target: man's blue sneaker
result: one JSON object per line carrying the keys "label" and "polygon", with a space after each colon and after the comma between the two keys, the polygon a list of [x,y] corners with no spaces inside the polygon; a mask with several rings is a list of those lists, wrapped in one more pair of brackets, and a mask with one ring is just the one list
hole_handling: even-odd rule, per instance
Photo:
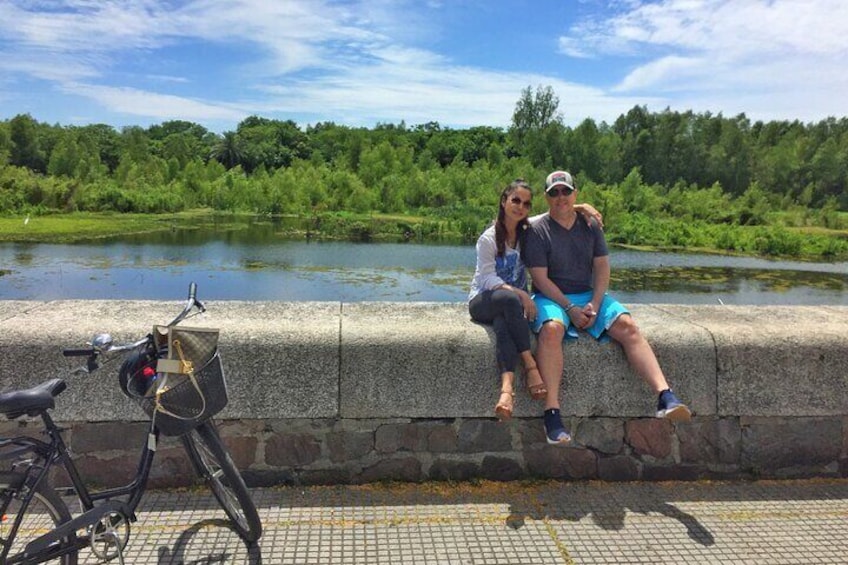
{"label": "man's blue sneaker", "polygon": [[657,418],[665,418],[672,421],[681,422],[689,421],[691,418],[691,412],[687,406],[678,399],[670,388],[660,393],[658,402],[657,413]]}
{"label": "man's blue sneaker", "polygon": [[544,423],[546,439],[548,444],[564,446],[571,443],[572,439],[570,435],[565,429],[562,423],[559,409],[549,409],[544,411]]}

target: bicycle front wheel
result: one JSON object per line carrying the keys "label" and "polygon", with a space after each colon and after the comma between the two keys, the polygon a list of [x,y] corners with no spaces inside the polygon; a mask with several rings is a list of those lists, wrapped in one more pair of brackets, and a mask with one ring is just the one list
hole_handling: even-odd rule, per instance
{"label": "bicycle front wheel", "polygon": [[[0,472],[0,526],[0,553],[10,546],[5,563],[10,565],[18,563],[30,563],[30,558],[24,558],[23,551],[27,544],[58,526],[70,520],[71,516],[65,503],[53,488],[45,481],[39,484],[27,509],[21,509],[21,500],[17,497],[21,493],[25,478],[23,474],[12,472]],[[60,557],[42,562],[57,565],[76,565],[78,561],[77,551],[75,550]],[[18,516],[23,511],[24,517],[14,539],[9,539],[13,525]],[[73,540],[69,538],[63,541],[69,544]]]}
{"label": "bicycle front wheel", "polygon": [[215,496],[233,523],[238,534],[247,542],[255,542],[260,538],[262,531],[261,523],[258,513],[244,481],[223,444],[211,420],[195,428],[181,437],[189,457],[197,472],[209,485]]}

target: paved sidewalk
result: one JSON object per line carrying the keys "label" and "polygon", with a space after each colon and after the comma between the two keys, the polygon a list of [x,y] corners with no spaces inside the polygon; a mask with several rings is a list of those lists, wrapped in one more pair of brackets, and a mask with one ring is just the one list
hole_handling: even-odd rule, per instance
{"label": "paved sidewalk", "polygon": [[[811,480],[801,481],[646,483],[570,483],[564,482],[451,484],[441,483],[325,487],[287,487],[252,490],[265,530],[258,547],[248,548],[228,527],[214,498],[204,490],[149,492],[142,502],[125,559],[131,564],[356,564],[429,565],[686,563],[693,564],[795,564],[848,562],[848,480]],[[97,563],[88,554],[82,563]]]}

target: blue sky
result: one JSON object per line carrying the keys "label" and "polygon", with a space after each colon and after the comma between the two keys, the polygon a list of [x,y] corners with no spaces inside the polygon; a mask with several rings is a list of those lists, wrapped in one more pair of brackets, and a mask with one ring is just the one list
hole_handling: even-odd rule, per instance
{"label": "blue sky", "polygon": [[650,111],[687,110],[732,116],[742,112],[754,120],[798,119],[807,122],[848,115],[848,3],[843,0],[342,0],[0,0],[0,120],[26,112],[40,121],[68,126],[103,122],[116,127],[154,124],[176,119],[197,122],[218,133],[232,130],[248,115],[293,120],[302,126],[323,121],[370,128],[379,123],[421,124],[432,120],[453,129],[483,125],[507,127],[523,87],[551,86],[561,101],[559,109],[565,123],[574,127],[587,117],[610,123],[635,105],[646,105]]}

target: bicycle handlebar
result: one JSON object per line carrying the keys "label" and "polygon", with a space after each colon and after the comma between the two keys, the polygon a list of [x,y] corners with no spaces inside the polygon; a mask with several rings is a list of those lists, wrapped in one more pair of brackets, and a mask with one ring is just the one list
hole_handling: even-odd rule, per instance
{"label": "bicycle handlebar", "polygon": [[206,310],[204,305],[196,298],[197,289],[197,285],[195,282],[191,282],[189,286],[189,291],[188,298],[182,312],[169,323],[168,326],[172,326],[177,324],[184,319],[191,311],[196,306],[200,313],[202,313]]}
{"label": "bicycle handlebar", "polygon": [[[98,355],[106,353],[110,354],[115,353],[133,350],[151,341],[151,336],[149,335],[137,342],[121,345],[115,345],[110,342],[104,347],[99,347],[95,343],[93,347],[85,348],[71,348],[63,350],[63,355],[67,357],[89,357],[88,369],[91,370],[96,367],[96,359]],[[191,313],[194,308],[197,308],[199,314],[206,311],[205,305],[196,298],[197,290],[197,283],[191,282],[189,287],[188,297],[182,311],[167,325],[173,326],[181,322]],[[112,339],[107,334],[105,338]]]}
{"label": "bicycle handlebar", "polygon": [[95,349],[93,348],[78,349],[72,348],[63,350],[63,355],[67,357],[86,356],[95,355]]}

